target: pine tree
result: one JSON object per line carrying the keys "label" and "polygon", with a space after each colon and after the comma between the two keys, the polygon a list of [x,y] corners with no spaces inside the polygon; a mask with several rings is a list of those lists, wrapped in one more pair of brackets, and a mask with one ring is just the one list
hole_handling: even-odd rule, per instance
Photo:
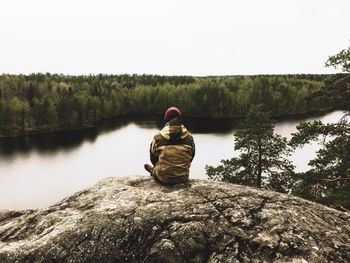
{"label": "pine tree", "polygon": [[262,111],[262,106],[258,105],[250,108],[242,129],[235,132],[235,150],[240,151],[239,157],[234,157],[228,160],[221,160],[222,164],[217,167],[210,166],[206,166],[206,171],[210,179],[252,186],[259,188],[264,188],[281,192],[288,192],[291,186],[293,175],[293,166],[287,158],[290,154],[291,150],[287,145],[287,139],[274,133],[274,124],[267,112]]}
{"label": "pine tree", "polygon": [[334,68],[341,67],[342,71],[350,73],[350,47],[347,48],[342,50],[338,53],[329,57],[325,64],[327,67],[333,66]]}
{"label": "pine tree", "polygon": [[304,173],[297,174],[298,180],[293,189],[293,193],[302,197],[344,210],[350,210],[350,124],[348,118],[350,114],[345,114],[343,118],[337,123],[333,124],[324,124],[320,121],[304,122],[297,126],[298,132],[294,134],[291,140],[291,144],[294,148],[302,146],[312,141],[321,141],[323,147],[318,152],[316,158],[309,162],[311,169]]}

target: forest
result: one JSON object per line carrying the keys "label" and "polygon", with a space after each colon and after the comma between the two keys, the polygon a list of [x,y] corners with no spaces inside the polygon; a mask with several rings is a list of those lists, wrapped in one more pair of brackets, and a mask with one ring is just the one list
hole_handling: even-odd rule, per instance
{"label": "forest", "polygon": [[44,74],[38,73],[29,75],[19,75],[1,74],[0,79],[0,136],[4,137],[38,133],[48,133],[58,131],[91,127],[102,120],[128,115],[160,115],[169,106],[174,105],[180,107],[185,115],[196,117],[225,118],[241,117],[246,115],[251,104],[261,104],[274,116],[281,116],[323,111],[346,106],[349,101],[342,91],[335,93],[329,94],[328,90],[334,90],[334,86],[342,86],[342,80],[348,77],[346,73],[330,75],[267,75],[245,76],[212,76],[202,77],[180,76],[138,75],[103,75],[71,76],[59,74]]}

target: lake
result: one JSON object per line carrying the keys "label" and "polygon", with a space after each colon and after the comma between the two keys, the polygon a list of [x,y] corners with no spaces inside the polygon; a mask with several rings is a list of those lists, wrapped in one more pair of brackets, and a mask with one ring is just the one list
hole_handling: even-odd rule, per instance
{"label": "lake", "polygon": [[[42,135],[0,139],[0,209],[25,209],[44,208],[74,193],[92,185],[103,178],[113,176],[148,175],[143,167],[143,163],[149,163],[149,146],[153,136],[162,126],[161,120],[151,117],[142,119],[138,118],[121,118],[105,124],[101,127],[82,131],[67,132],[50,135]],[[183,122],[193,134],[196,145],[196,155],[192,164],[190,178],[206,179],[205,164],[218,165],[220,160],[229,158],[238,154],[234,149],[234,140],[233,133],[238,125],[238,120],[209,120],[187,119]],[[302,120],[308,120],[319,119],[325,122],[336,122],[343,116],[343,111],[335,111],[318,117],[308,117],[279,120],[276,125],[275,132],[288,138],[296,131],[296,125]],[[308,161],[316,156],[316,151],[321,147],[314,143],[297,150],[291,158],[295,165],[297,171],[303,171],[307,169]]]}

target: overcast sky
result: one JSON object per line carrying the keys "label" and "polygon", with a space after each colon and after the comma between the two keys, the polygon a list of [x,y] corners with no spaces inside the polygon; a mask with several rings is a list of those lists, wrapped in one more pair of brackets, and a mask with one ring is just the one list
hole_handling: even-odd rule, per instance
{"label": "overcast sky", "polygon": [[71,74],[124,73],[144,73],[168,75],[218,75],[308,73],[328,73],[339,72],[332,69],[324,68],[324,63],[328,56],[350,46],[350,0],[344,0],[171,0],[17,0],[0,0],[0,73],[20,73],[45,72]]}

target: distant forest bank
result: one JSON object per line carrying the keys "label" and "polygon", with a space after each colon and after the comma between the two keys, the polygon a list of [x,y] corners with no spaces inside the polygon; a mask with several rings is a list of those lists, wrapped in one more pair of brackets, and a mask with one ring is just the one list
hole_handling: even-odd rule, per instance
{"label": "distant forest bank", "polygon": [[270,111],[272,116],[285,116],[312,113],[345,107],[349,107],[350,99],[349,84],[350,74],[318,75],[303,74],[297,75],[219,76],[198,77],[186,76],[132,75],[104,75],[72,76],[45,73],[47,74],[15,75],[4,74],[0,76],[0,137],[10,137],[30,134],[47,133],[92,127],[102,120],[131,115],[161,115],[168,106],[179,106],[186,116],[206,118],[232,118],[245,116],[252,104],[263,104],[266,110]]}

